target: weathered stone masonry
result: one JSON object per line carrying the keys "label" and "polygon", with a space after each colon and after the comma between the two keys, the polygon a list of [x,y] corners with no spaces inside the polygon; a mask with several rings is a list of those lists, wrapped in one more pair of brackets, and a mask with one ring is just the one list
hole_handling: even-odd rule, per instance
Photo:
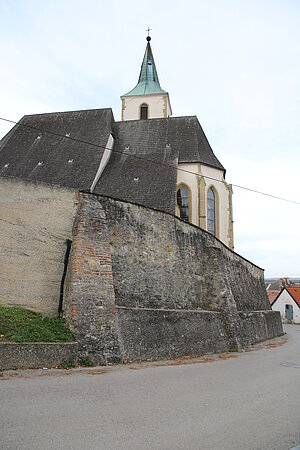
{"label": "weathered stone masonry", "polygon": [[133,204],[119,201],[109,198],[81,192],[79,196],[79,207],[73,230],[73,248],[65,288],[65,316],[75,331],[79,344],[79,352],[82,356],[88,354],[101,363],[115,361],[151,359],[225,351],[231,349],[242,349],[253,343],[277,336],[282,332],[280,316],[271,310],[263,283],[263,271],[230,250],[208,233],[171,215]]}

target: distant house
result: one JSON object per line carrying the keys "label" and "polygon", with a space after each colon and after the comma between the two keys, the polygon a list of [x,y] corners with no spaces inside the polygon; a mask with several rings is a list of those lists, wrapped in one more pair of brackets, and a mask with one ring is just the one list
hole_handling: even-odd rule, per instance
{"label": "distant house", "polygon": [[284,278],[272,279],[265,279],[265,285],[270,303],[272,305],[278,295],[284,287],[293,286],[296,284],[296,283],[287,277],[282,277]]}
{"label": "distant house", "polygon": [[285,286],[277,296],[271,303],[272,309],[275,311],[279,311],[281,315],[282,321],[287,322],[300,323],[300,286]]}

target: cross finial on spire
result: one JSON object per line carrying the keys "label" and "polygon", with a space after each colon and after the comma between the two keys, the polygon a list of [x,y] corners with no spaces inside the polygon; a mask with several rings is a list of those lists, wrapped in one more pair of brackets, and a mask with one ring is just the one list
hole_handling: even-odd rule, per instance
{"label": "cross finial on spire", "polygon": [[148,35],[146,39],[148,42],[152,39],[151,38],[149,34],[151,30],[152,32],[152,29],[149,28],[149,26],[147,30],[144,30],[148,32]]}

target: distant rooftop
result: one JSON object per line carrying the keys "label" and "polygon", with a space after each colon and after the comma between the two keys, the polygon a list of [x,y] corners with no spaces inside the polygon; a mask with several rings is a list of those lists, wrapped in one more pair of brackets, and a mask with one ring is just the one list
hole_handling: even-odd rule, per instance
{"label": "distant rooftop", "polygon": [[285,287],[277,293],[276,297],[271,299],[271,294],[270,296],[268,291],[268,296],[270,300],[271,305],[273,306],[273,305],[280,296],[283,291],[286,290],[294,300],[300,309],[300,285],[296,285],[298,286],[287,286]]}
{"label": "distant rooftop", "polygon": [[286,287],[286,288],[289,293],[294,299],[299,307],[300,307],[300,286],[288,286],[290,287]]}

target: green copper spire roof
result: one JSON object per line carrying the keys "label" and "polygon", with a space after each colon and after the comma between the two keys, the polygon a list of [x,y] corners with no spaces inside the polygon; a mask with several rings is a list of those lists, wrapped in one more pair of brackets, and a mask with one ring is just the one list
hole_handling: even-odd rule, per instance
{"label": "green copper spire roof", "polygon": [[153,94],[166,94],[167,92],[161,89],[153,56],[150,44],[151,37],[149,36],[145,39],[147,39],[147,44],[142,64],[138,82],[134,89],[123,95],[123,97],[128,96],[137,96]]}

